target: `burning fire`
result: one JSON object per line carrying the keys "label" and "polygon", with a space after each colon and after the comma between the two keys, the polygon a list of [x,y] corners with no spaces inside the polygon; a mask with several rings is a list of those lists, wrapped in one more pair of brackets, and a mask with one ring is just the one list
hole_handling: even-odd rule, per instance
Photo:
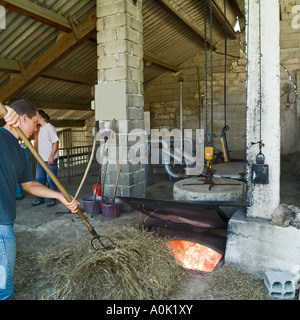
{"label": "burning fire", "polygon": [[212,272],[222,257],[222,255],[212,249],[198,243],[193,242],[184,240],[175,240],[166,242],[167,247],[172,251],[174,255],[177,262],[183,266],[183,268],[193,270],[201,271]]}

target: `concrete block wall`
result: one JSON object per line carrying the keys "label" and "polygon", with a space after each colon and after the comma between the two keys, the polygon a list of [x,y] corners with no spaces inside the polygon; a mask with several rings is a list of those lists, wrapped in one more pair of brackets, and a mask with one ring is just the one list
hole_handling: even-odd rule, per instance
{"label": "concrete block wall", "polygon": [[[137,137],[136,141],[130,141],[128,134],[135,128],[136,123],[128,120],[123,120],[119,121],[116,121],[115,128],[115,140],[111,145],[109,139],[105,147],[110,149],[109,154],[109,160],[105,180],[104,196],[109,197],[113,194],[117,179],[119,168],[120,170],[120,174],[118,182],[117,196],[132,197],[144,197],[146,184],[144,159],[141,155],[136,163],[133,162],[130,156],[130,152],[134,145],[138,150],[142,148],[142,143]],[[100,129],[100,134],[97,135],[97,142],[96,157],[98,162],[102,164],[102,182],[104,178],[105,165],[108,154],[108,150],[103,156],[99,148],[103,146],[104,142],[103,136],[106,135],[110,136],[110,131],[106,130],[112,128],[112,121],[100,121],[99,125]],[[143,121],[139,124],[142,125]]]}

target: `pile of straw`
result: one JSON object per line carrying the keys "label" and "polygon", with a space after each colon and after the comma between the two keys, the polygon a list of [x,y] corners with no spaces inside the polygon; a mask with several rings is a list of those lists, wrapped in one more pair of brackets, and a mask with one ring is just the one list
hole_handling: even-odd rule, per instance
{"label": "pile of straw", "polygon": [[40,274],[48,287],[47,292],[43,298],[48,299],[90,300],[101,299],[127,300],[142,299],[166,299],[176,287],[185,274],[182,268],[177,264],[173,255],[165,245],[163,240],[154,234],[143,230],[139,230],[133,227],[124,227],[105,230],[105,235],[109,236],[118,245],[114,249],[95,251],[90,246],[90,237],[83,241],[76,247],[59,252],[55,252],[38,255],[37,262],[40,270]]}
{"label": "pile of straw", "polygon": [[226,265],[221,268],[216,270],[212,273],[207,275],[209,287],[196,297],[199,299],[227,300],[272,300],[266,293],[264,287],[264,283],[263,279],[257,276],[238,269],[231,265]]}

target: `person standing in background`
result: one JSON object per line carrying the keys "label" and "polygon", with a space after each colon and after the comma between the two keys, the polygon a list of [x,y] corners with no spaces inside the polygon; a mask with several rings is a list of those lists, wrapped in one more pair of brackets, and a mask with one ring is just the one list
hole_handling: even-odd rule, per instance
{"label": "person standing in background", "polygon": [[[38,110],[39,116],[39,124],[41,125],[38,134],[36,134],[36,142],[35,147],[42,158],[48,166],[55,176],[57,176],[58,170],[58,152],[59,140],[56,129],[50,122],[50,117],[42,110]],[[41,165],[37,162],[36,173],[36,180],[45,186],[46,182],[47,182],[50,189],[57,191],[57,187],[50,177]],[[45,202],[44,198],[36,197],[36,201],[32,203],[33,206],[37,206]],[[49,199],[46,207],[51,207],[55,205],[56,202],[55,199]]]}

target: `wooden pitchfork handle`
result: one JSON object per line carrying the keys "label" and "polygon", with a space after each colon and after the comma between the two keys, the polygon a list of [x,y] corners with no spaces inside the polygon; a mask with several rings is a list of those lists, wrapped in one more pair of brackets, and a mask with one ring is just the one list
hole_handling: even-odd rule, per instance
{"label": "wooden pitchfork handle", "polygon": [[[19,127],[15,128],[14,128],[20,137],[24,142],[26,146],[31,152],[36,159],[44,169],[61,192],[67,201],[70,202],[72,201],[72,198],[65,189],[54,174],[52,172],[28,139],[23,132]],[[84,215],[79,207],[76,208],[78,209],[77,213],[80,218],[87,227],[89,231],[94,238],[100,238],[100,237],[92,226]],[[3,116],[7,115],[7,110],[1,102],[0,103],[0,112],[1,110]]]}

